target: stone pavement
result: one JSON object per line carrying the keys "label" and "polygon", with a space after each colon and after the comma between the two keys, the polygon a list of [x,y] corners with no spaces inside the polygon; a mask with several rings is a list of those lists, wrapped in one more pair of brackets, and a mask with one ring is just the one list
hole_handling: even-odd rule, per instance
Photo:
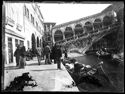
{"label": "stone pavement", "polygon": [[61,66],[62,70],[57,70],[57,65],[55,64],[46,65],[44,64],[44,60],[42,60],[41,65],[38,65],[37,59],[33,59],[35,60],[25,62],[27,63],[27,64],[25,68],[23,69],[18,69],[16,68],[12,69],[8,69],[6,68],[4,72],[5,72],[4,83],[4,85],[5,87],[9,85],[10,81],[15,80],[13,79],[17,76],[21,76],[23,72],[29,72],[33,78],[34,79],[35,79],[38,85],[38,86],[33,88],[29,87],[24,88],[24,91],[64,91],[75,92],[79,92],[78,88],[76,86],[68,87],[69,84],[71,86],[73,80],[63,65],[62,63]]}

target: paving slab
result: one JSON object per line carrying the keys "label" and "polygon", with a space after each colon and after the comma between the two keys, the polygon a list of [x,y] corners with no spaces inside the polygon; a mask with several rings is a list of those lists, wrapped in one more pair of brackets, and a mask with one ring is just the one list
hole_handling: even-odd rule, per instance
{"label": "paving slab", "polygon": [[79,92],[78,88],[75,86],[69,87],[67,86],[71,86],[73,80],[65,68],[63,64],[61,64],[61,66],[62,70],[58,70],[57,68],[57,64],[51,64],[45,65],[43,60],[41,64],[42,65],[38,65],[38,61],[37,60],[33,60],[31,61],[27,61],[27,67],[26,65],[24,69],[5,69],[4,74],[5,72],[4,81],[4,88],[10,84],[10,81],[13,81],[15,77],[20,76],[23,74],[21,73],[29,72],[33,79],[37,82],[38,86],[36,87],[30,88],[32,87],[26,87],[25,86],[24,91],[60,91],[64,92],[62,91],[67,91],[71,92],[71,91],[75,92]]}

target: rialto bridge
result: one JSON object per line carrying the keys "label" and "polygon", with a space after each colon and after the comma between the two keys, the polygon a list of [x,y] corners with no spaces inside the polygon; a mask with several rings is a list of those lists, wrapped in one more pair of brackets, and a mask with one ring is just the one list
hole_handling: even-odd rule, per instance
{"label": "rialto bridge", "polygon": [[73,21],[58,25],[54,27],[53,26],[52,33],[53,43],[57,43],[61,44],[66,47],[70,49],[71,51],[71,48],[78,48],[78,49],[82,48],[82,51],[86,49],[87,50],[93,43],[97,41],[102,37],[107,34],[118,29],[117,27],[119,26],[118,22],[117,21],[117,15],[115,11],[114,10],[111,10],[107,11],[103,11],[97,14],[86,17]]}

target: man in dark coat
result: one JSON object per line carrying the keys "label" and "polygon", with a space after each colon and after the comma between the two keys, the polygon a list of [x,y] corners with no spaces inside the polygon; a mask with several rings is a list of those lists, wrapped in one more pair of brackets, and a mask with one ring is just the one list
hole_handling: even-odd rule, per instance
{"label": "man in dark coat", "polygon": [[15,50],[14,55],[16,59],[16,66],[19,66],[20,56],[20,46],[18,44],[16,51]]}
{"label": "man in dark coat", "polygon": [[64,48],[64,52],[65,58],[68,58],[67,50],[68,49]]}
{"label": "man in dark coat", "polygon": [[55,54],[57,46],[56,42],[55,44],[52,48],[52,54],[51,52],[52,58],[53,60],[54,58],[54,64],[56,64],[55,58]]}
{"label": "man in dark coat", "polygon": [[61,48],[58,44],[55,49],[55,51],[54,55],[55,61],[57,64],[57,69],[61,69],[61,61],[62,53]]}
{"label": "man in dark coat", "polygon": [[26,57],[25,59],[26,53],[25,47],[22,42],[20,52],[20,68],[24,68],[24,67],[26,64],[26,59],[25,61]]}

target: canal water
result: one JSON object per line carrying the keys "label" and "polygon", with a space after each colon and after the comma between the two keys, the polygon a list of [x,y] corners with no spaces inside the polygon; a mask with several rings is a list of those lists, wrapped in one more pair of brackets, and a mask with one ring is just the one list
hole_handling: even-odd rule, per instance
{"label": "canal water", "polygon": [[[102,67],[105,73],[108,77],[110,79],[111,83],[103,81],[101,82],[105,82],[102,84],[105,84],[105,87],[96,87],[91,85],[85,84],[87,83],[82,83],[79,85],[78,86],[78,87],[80,91],[93,92],[124,92],[124,66],[115,64],[115,62],[111,62],[111,60],[104,59],[102,60],[98,59],[98,57],[91,55],[76,55],[76,53],[74,53],[74,57],[72,58],[74,58],[80,63],[92,66],[99,63],[101,61],[103,61],[103,63]],[[72,55],[68,55],[71,57],[73,56],[73,52]],[[101,80],[103,80],[102,78]]]}

